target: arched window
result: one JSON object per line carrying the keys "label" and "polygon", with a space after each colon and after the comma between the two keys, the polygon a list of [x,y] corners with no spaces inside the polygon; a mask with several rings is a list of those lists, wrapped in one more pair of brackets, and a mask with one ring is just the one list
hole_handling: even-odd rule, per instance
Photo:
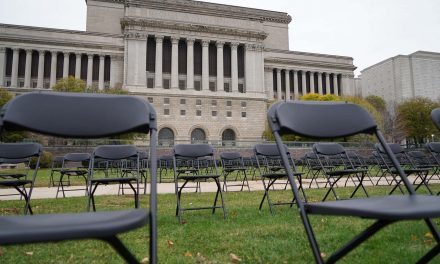
{"label": "arched window", "polygon": [[206,139],[206,135],[203,129],[197,128],[195,129],[191,132],[191,141],[205,141]]}
{"label": "arched window", "polygon": [[174,143],[174,133],[170,128],[164,127],[166,128],[163,128],[159,131],[158,136],[159,145],[172,146]]}
{"label": "arched window", "polygon": [[223,144],[221,145],[235,145],[235,142],[234,142],[236,138],[235,132],[231,129],[226,129],[222,134],[222,138]]}

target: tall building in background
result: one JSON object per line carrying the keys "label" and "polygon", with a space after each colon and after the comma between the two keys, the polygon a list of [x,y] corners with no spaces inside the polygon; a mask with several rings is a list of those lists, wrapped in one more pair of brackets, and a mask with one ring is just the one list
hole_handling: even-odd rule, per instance
{"label": "tall building in background", "polygon": [[110,87],[125,89],[152,102],[158,112],[159,140],[259,140],[264,130],[268,101],[294,99],[303,94],[310,93],[345,95],[354,95],[354,65],[351,57],[290,51],[288,29],[292,19],[287,13],[187,0],[87,0],[87,31],[79,31],[0,24],[0,84],[17,93],[49,89],[61,78],[72,76],[83,79],[87,84],[103,89]]}
{"label": "tall building in background", "polygon": [[440,100],[440,53],[429,52],[425,51],[418,51],[408,55],[399,55],[385,60],[369,67],[361,71],[360,81],[362,96],[375,95],[381,96],[388,104],[391,108],[404,100],[420,96],[429,98],[433,100]]}

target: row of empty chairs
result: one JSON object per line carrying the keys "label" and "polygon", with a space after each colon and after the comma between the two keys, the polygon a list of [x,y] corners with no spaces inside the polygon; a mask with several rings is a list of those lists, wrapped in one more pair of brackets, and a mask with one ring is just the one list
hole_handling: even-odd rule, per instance
{"label": "row of empty chairs", "polygon": [[[424,220],[437,243],[434,247],[420,259],[420,263],[427,263],[440,252],[440,234],[431,218],[440,217],[440,197],[433,195],[418,195],[406,174],[420,172],[428,168],[402,168],[397,158],[398,150],[387,144],[372,118],[365,109],[353,104],[340,102],[280,102],[273,105],[268,112],[269,125],[275,137],[276,145],[256,145],[255,152],[256,168],[263,180],[265,190],[262,202],[267,198],[271,210],[274,203],[270,201],[269,194],[277,183],[285,190],[288,186],[292,192],[292,199],[285,203],[292,206],[294,202],[298,209],[316,263],[325,263],[309,217],[313,214],[358,217],[377,220],[372,225],[326,259],[327,263],[334,263],[387,225],[402,220]],[[151,178],[149,211],[137,208],[133,210],[74,214],[58,214],[27,216],[0,216],[0,244],[4,245],[91,238],[104,240],[113,246],[126,262],[133,263],[139,262],[115,235],[150,223],[150,263],[157,263],[156,190],[156,143],[157,129],[154,109],[146,102],[136,97],[81,94],[31,93],[14,98],[4,108],[1,115],[2,129],[24,129],[56,136],[93,138],[114,135],[126,132],[150,132],[150,170]],[[387,157],[395,189],[401,189],[405,194],[370,198],[363,185],[368,168],[342,160],[341,156],[350,156],[335,143],[318,144],[314,146],[314,152],[318,157],[328,155],[325,161],[318,161],[321,171],[325,176],[325,183],[329,189],[326,196],[331,192],[337,198],[335,187],[343,178],[358,184],[351,197],[359,190],[363,190],[365,197],[361,198],[330,201],[308,202],[303,186],[303,174],[297,170],[289,151],[281,139],[281,135],[292,134],[321,139],[348,137],[360,133],[375,135],[380,144],[376,149]],[[182,211],[197,209],[222,209],[225,219],[227,214],[223,198],[218,166],[212,147],[206,144],[194,145],[176,145],[173,150],[173,170],[177,201],[176,214],[181,221]],[[181,206],[182,192],[190,182],[210,180],[216,185],[214,205],[196,208],[185,208]],[[95,149],[90,158],[89,173],[92,173],[96,158],[115,160],[135,158],[139,167],[139,151],[133,146],[103,146]],[[22,159],[25,155],[12,150],[18,145],[4,144],[4,148],[0,149],[0,158]],[[34,143],[27,143],[34,147],[31,156],[40,157],[41,145]],[[440,128],[440,109],[432,115],[435,122]],[[47,116],[54,113],[60,114],[48,120]],[[428,176],[420,176],[419,180],[426,182]],[[30,194],[23,193],[27,204]],[[90,182],[89,187],[101,185]]]}

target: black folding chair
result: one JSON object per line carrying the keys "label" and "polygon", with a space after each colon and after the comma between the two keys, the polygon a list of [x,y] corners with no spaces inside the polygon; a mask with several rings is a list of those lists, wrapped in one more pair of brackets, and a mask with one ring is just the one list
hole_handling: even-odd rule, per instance
{"label": "black folding chair", "polygon": [[322,201],[325,201],[330,193],[334,194],[335,199],[339,199],[335,189],[337,182],[344,177],[351,178],[356,185],[356,187],[349,198],[355,197],[354,196],[360,187],[368,198],[368,194],[363,185],[363,181],[367,172],[367,169],[356,168],[341,144],[337,143],[314,143],[313,149],[317,157],[321,170],[324,174],[327,181],[327,185],[329,188]]}
{"label": "black folding chair", "polygon": [[[326,263],[333,263],[340,259],[387,225],[402,220],[415,220],[424,219],[437,243],[434,248],[420,259],[418,263],[426,263],[440,252],[440,235],[431,218],[440,217],[440,197],[427,195],[416,195],[414,189],[381,133],[377,128],[376,124],[370,114],[363,108],[355,104],[338,102],[280,102],[272,105],[268,113],[268,121],[281,154],[300,213],[316,263],[324,263],[315,235],[309,220],[309,215],[315,214],[319,215],[352,216],[376,220],[377,221],[326,259]],[[375,135],[401,177],[409,195],[400,195],[320,202],[314,203],[303,203],[294,178],[294,173],[290,166],[287,154],[283,151],[284,147],[280,136],[286,134],[295,134],[310,138],[318,138],[322,139],[347,137],[360,133],[371,134]]]}
{"label": "black folding chair", "polygon": [[0,158],[3,163],[13,164],[17,165],[21,163],[26,163],[27,168],[25,170],[31,167],[30,164],[31,157],[36,157],[37,161],[33,170],[31,179],[28,179],[28,173],[21,170],[17,170],[16,168],[8,170],[0,173],[0,187],[7,188],[12,188],[16,190],[19,195],[25,199],[24,215],[28,213],[33,214],[32,207],[31,209],[30,201],[34,185],[39,166],[40,157],[42,152],[42,146],[37,143],[5,143],[0,145]]}
{"label": "black folding chair", "polygon": [[[88,183],[87,177],[88,173],[88,165],[90,158],[90,153],[67,153],[63,158],[61,169],[59,172],[60,174],[56,196],[57,199],[59,192],[62,192],[63,197],[65,197],[65,191],[78,191],[80,190],[84,192],[87,197]],[[70,187],[71,177],[75,177],[82,178],[84,181],[85,188],[77,187],[66,189],[64,188],[66,187],[64,183],[67,182]],[[72,167],[72,163],[79,163],[82,165],[78,166]],[[86,167],[83,166],[82,162],[86,162]],[[69,178],[66,180],[63,178],[65,177]]]}
{"label": "black folding chair", "polygon": [[[270,199],[269,192],[272,187],[275,191],[274,184],[279,184],[283,185],[283,190],[286,190],[288,178],[279,150],[275,144],[258,144],[254,146],[254,151],[258,167],[263,184],[265,192],[259,206],[259,210],[261,211],[264,201],[267,198],[271,214],[273,214],[273,206],[282,205],[289,205],[292,207],[295,201],[295,196],[289,202],[275,202]],[[307,200],[302,184],[302,173],[297,172],[294,162],[287,147],[284,144],[281,152],[285,153],[288,158],[289,167],[293,168],[294,175],[299,184],[299,188],[302,192],[304,199]],[[281,183],[277,182],[279,180],[287,180]]]}
{"label": "black folding chair", "polygon": [[[180,144],[173,147],[174,155],[173,162],[174,174],[175,190],[177,202],[176,209],[176,216],[178,216],[180,224],[182,221],[182,212],[189,210],[198,210],[211,209],[214,215],[216,208],[221,208],[225,219],[227,215],[220,183],[218,170],[216,161],[214,159],[214,150],[209,144]],[[188,183],[192,182],[196,183],[196,187],[202,181],[206,181],[211,179],[214,181],[217,187],[216,195],[212,206],[202,207],[192,207],[186,208],[181,206],[181,200],[182,192]],[[221,205],[217,205],[219,195],[221,200]],[[180,184],[182,180],[184,184]]]}
{"label": "black folding chair", "polygon": [[[135,208],[139,208],[139,188],[140,166],[139,152],[135,145],[103,145],[96,147],[91,156],[91,160],[89,168],[88,187],[89,187],[88,194],[88,210],[89,212],[92,205],[93,211],[96,211],[95,198],[95,193],[99,185],[117,184],[122,185],[126,184],[129,185],[134,194],[134,202]],[[121,161],[125,159],[134,159],[136,166],[135,172],[129,178],[128,176],[124,177],[120,172],[116,172],[116,176],[112,177],[113,175],[106,177],[94,177],[94,159],[98,159],[101,161]]]}
{"label": "black folding chair", "polygon": [[[52,161],[51,166],[50,174],[49,178],[49,182],[48,187],[55,187],[55,180],[54,176],[58,173],[59,175],[63,165],[64,156],[55,156]],[[69,181],[67,184],[70,185]]]}
{"label": "black folding chair", "polygon": [[7,245],[70,240],[79,239],[99,239],[109,243],[126,262],[137,263],[138,261],[119,239],[116,235],[143,226],[149,222],[150,242],[150,263],[157,263],[157,239],[156,216],[157,205],[156,176],[156,144],[157,132],[155,111],[150,104],[138,97],[117,95],[55,93],[28,93],[17,97],[8,102],[1,111],[1,127],[7,131],[16,130],[27,130],[50,135],[72,138],[94,138],[105,137],[130,132],[147,133],[151,132],[150,139],[151,175],[150,204],[149,211],[142,209],[89,213],[53,214],[30,216],[0,216],[0,245]]}
{"label": "black folding chair", "polygon": [[[246,185],[249,191],[250,191],[249,183],[247,177],[246,173],[247,169],[244,165],[243,158],[239,152],[222,152],[220,156],[222,167],[222,171],[224,182],[223,186],[223,190],[226,191],[228,186],[237,186],[242,188],[240,190],[241,192]],[[234,181],[240,180],[242,183],[228,184],[228,177],[235,177]]]}
{"label": "black folding chair", "polygon": [[[148,153],[144,151],[139,151],[138,156],[139,156],[139,160],[135,157],[123,160],[121,167],[121,177],[129,177],[130,174],[133,177],[139,177],[139,183],[144,186],[141,187],[146,195],[147,184],[148,170],[149,166],[148,161]],[[126,188],[123,183],[119,185],[118,194],[122,193],[123,195]]]}

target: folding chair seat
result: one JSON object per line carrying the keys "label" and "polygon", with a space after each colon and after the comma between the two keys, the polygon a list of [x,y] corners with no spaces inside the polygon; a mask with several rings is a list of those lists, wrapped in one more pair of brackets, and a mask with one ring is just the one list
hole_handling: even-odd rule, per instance
{"label": "folding chair seat", "polygon": [[427,172],[426,174],[422,173],[416,174],[416,178],[414,179],[413,184],[415,185],[418,180],[420,180],[415,189],[417,191],[422,185],[425,186],[428,191],[432,194],[434,194],[429,186],[429,181],[432,177],[432,173],[434,172],[435,168],[435,166],[424,152],[420,151],[408,151],[407,153],[407,157],[409,158],[412,167],[418,169],[426,170]]}
{"label": "folding chair seat", "polygon": [[229,184],[229,186],[238,186],[242,188],[240,190],[241,192],[246,185],[249,191],[250,191],[249,183],[247,177],[246,170],[248,169],[244,165],[243,158],[239,152],[224,152],[220,154],[222,168],[223,180],[224,178],[223,190],[226,191],[228,186],[227,179],[229,177],[235,177],[234,181],[241,179],[241,183],[237,184]]}
{"label": "folding chair seat", "polygon": [[[173,150],[174,154],[173,166],[174,170],[174,174],[175,190],[177,202],[176,209],[176,216],[178,216],[180,224],[182,221],[182,212],[189,210],[199,210],[210,209],[214,215],[216,208],[222,208],[224,218],[228,217],[227,216],[226,210],[219,178],[220,178],[220,174],[218,172],[217,164],[214,159],[214,150],[209,144],[180,144],[174,146]],[[200,181],[206,181],[209,180],[213,180],[217,187],[216,194],[213,205],[205,207],[194,207],[186,208],[181,205],[181,200],[182,192],[188,183],[192,182],[196,183],[196,188]],[[219,195],[221,200],[221,205],[217,205]]]}
{"label": "folding chair seat", "polygon": [[[88,165],[90,158],[90,153],[67,153],[63,158],[61,169],[59,172],[60,174],[56,196],[57,199],[59,192],[62,192],[63,197],[66,197],[65,194],[66,191],[84,191],[86,197],[87,196],[88,184],[87,178],[88,174]],[[67,182],[70,187],[71,177],[75,177],[82,178],[84,181],[85,188],[77,187],[66,189],[64,188],[66,187],[64,183]],[[76,167],[72,167],[72,163],[76,163]],[[82,162],[86,162],[86,167],[83,166]],[[66,177],[68,178],[67,180],[63,179]],[[81,165],[77,166],[79,162]]]}
{"label": "folding chair seat", "polygon": [[[335,187],[339,180],[345,177],[352,178],[353,183],[357,184],[355,189],[350,196],[352,199],[360,187],[368,198],[368,194],[363,185],[363,181],[368,170],[364,169],[355,168],[351,160],[342,145],[338,143],[316,143],[313,145],[313,149],[318,159],[319,164],[327,180],[327,185],[329,188],[322,201],[325,201],[330,193],[334,194],[335,199],[339,199],[339,197],[336,193]],[[347,161],[346,165],[344,162],[344,157]]]}
{"label": "folding chair seat", "polygon": [[[319,159],[316,153],[312,151],[306,153],[303,158],[306,166],[305,177],[309,179],[310,179],[309,187],[310,189],[314,181],[318,190],[320,187],[320,183],[323,183],[320,179],[325,177],[323,170],[322,172],[322,167],[328,168],[329,169],[334,167],[331,165],[322,165],[319,163]],[[327,184],[327,180],[323,180],[325,181],[323,182]]]}
{"label": "folding chair seat", "polygon": [[156,118],[154,108],[147,102],[138,97],[117,95],[91,94],[76,94],[48,92],[22,94],[14,98],[5,105],[0,113],[1,119],[1,128],[8,131],[19,130],[26,130],[49,135],[71,138],[101,138],[130,132],[147,133],[151,132],[150,141],[151,172],[150,203],[149,210],[141,209],[93,213],[53,214],[29,216],[0,216],[0,245],[12,245],[32,243],[84,239],[98,239],[109,243],[127,263],[138,263],[138,261],[119,239],[118,234],[141,227],[148,223],[150,235],[149,242],[150,254],[149,263],[157,263],[157,239],[156,216],[157,205],[156,176],[156,145],[157,135]]}
{"label": "folding chair seat", "polygon": [[[415,175],[417,180],[419,177],[421,180],[420,184],[415,188],[415,190],[419,189],[422,184],[426,186],[429,192],[432,194],[432,192],[426,182],[430,168],[420,168],[414,167],[406,153],[400,145],[395,143],[388,143],[388,145],[398,161],[407,176],[411,175]],[[375,148],[382,161],[384,165],[384,172],[392,176],[392,182],[396,183],[390,192],[391,195],[396,189],[399,189],[401,193],[404,193],[404,189],[401,186],[403,180],[402,178],[398,178],[399,176],[398,170],[395,167],[390,159],[387,155],[383,147],[379,143],[375,143]]]}
{"label": "folding chair seat", "polygon": [[[103,145],[96,147],[91,156],[91,160],[89,168],[88,191],[88,211],[90,211],[90,206],[96,211],[95,199],[94,199],[97,188],[100,185],[117,184],[122,185],[126,184],[129,185],[134,194],[134,202],[135,208],[139,208],[139,183],[140,167],[139,150],[134,145]],[[125,159],[135,159],[136,166],[136,170],[132,176],[133,177],[124,176],[120,173],[116,173],[114,178],[112,174],[110,177],[94,177],[93,162],[95,158],[111,162],[114,161],[121,161]]]}
{"label": "folding chair seat", "polygon": [[[25,163],[26,169],[12,168],[0,173],[0,188],[10,188],[18,192],[13,195],[20,195],[25,201],[24,214],[28,213],[33,214],[33,212],[30,203],[32,193],[39,166],[40,157],[42,152],[42,146],[37,143],[5,143],[0,145],[0,158],[3,164],[14,164],[14,167],[21,163]],[[31,157],[36,157],[37,161],[33,170],[31,178],[28,180],[28,169],[31,168],[30,163]],[[11,195],[10,193],[5,195]]]}
{"label": "folding chair seat", "polygon": [[[287,180],[281,183],[283,186],[283,190],[285,190],[289,180],[281,157],[280,152],[275,144],[258,144],[254,146],[254,151],[258,167],[264,188],[264,194],[259,206],[260,212],[266,197],[268,202],[271,214],[273,214],[273,206],[282,205],[288,205],[292,206],[295,202],[295,197],[291,200],[287,202],[273,202],[270,197],[269,192],[272,186],[275,191],[274,186],[278,180]],[[302,173],[296,172],[295,164],[287,147],[283,144],[282,152],[286,154],[288,158],[288,166],[293,168],[295,178],[298,180],[299,186],[299,190],[301,190],[305,200],[307,199],[302,185]]]}
{"label": "folding chair seat", "polygon": [[[420,259],[418,263],[426,263],[436,256],[440,251],[440,235],[431,218],[440,217],[440,197],[436,196],[417,195],[413,187],[389,146],[382,135],[370,114],[363,108],[355,104],[339,102],[280,102],[271,106],[268,112],[268,121],[285,165],[288,164],[288,156],[283,150],[285,149],[280,135],[293,134],[311,138],[323,139],[347,137],[361,133],[375,135],[401,178],[408,194],[380,197],[375,197],[308,203],[301,200],[300,193],[294,178],[294,173],[290,166],[285,166],[301,217],[310,245],[316,263],[334,263],[349,253],[388,224],[403,220],[424,220],[437,243],[429,252]],[[353,239],[324,260],[317,241],[309,217],[315,215],[350,216],[377,220]],[[365,256],[369,259],[373,256]]]}

